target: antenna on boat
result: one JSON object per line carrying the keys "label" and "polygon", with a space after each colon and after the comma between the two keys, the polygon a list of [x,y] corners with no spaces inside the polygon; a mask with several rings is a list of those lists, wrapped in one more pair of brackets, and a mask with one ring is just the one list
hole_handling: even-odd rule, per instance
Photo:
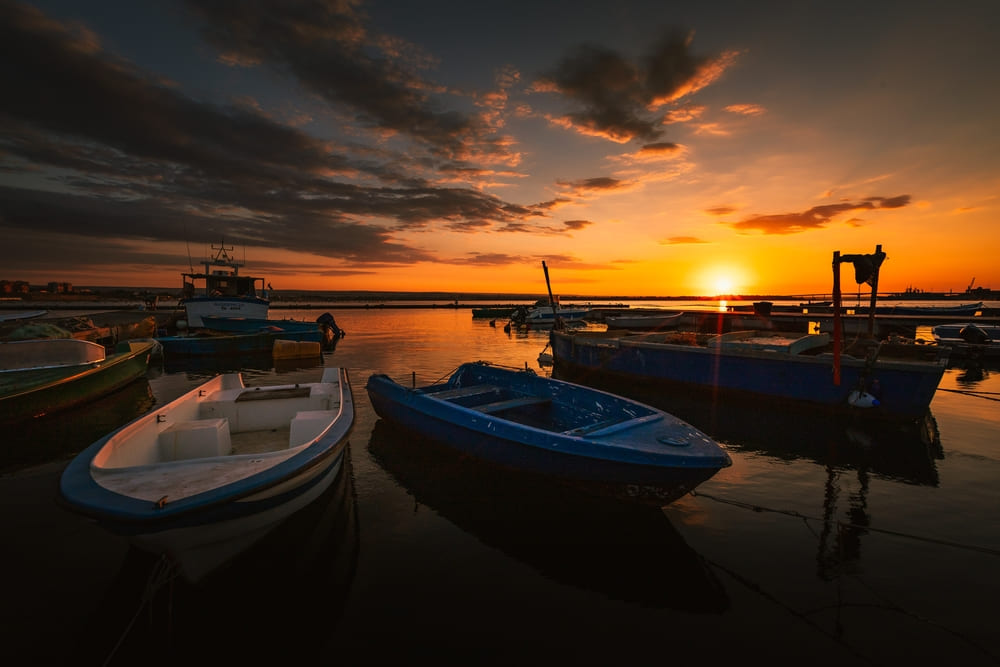
{"label": "antenna on boat", "polygon": [[542,264],[549,296],[550,305],[553,312],[553,328],[563,328],[558,326],[559,325],[556,304],[552,293],[549,276],[547,265],[543,259]]}

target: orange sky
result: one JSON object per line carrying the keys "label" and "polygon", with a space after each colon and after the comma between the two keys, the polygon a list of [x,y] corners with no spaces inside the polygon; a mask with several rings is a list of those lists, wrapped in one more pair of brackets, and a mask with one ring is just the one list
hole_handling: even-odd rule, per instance
{"label": "orange sky", "polygon": [[[81,285],[180,286],[182,272],[223,242],[277,289],[545,293],[544,260],[556,293],[589,295],[806,294],[830,292],[832,253],[886,252],[879,291],[963,291],[971,284],[999,289],[1000,87],[995,85],[1000,14],[990,3],[859,4],[865,15],[841,13],[810,3],[674,3],[628,1],[563,15],[545,3],[512,2],[503,15],[454,2],[301,3],[294,12],[277,0],[219,9],[185,4],[110,3],[116,11],[96,11],[91,4],[48,1],[0,4],[0,36],[20,65],[0,71],[5,94],[0,101],[0,280],[63,281]],[[843,291],[856,290],[848,269],[843,270]]]}

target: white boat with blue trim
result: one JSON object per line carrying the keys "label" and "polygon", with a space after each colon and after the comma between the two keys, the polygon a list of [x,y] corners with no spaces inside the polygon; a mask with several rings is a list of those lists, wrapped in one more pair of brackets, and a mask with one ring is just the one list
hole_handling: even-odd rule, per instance
{"label": "white boat with blue trim", "polygon": [[323,495],[340,473],[355,415],[352,393],[346,369],[326,368],[320,382],[246,387],[240,372],[220,375],[107,435],[76,456],[65,469],[60,480],[60,498],[70,510],[87,516],[113,533],[128,536],[135,547],[167,557],[186,580],[197,583],[257,542],[290,516]]}

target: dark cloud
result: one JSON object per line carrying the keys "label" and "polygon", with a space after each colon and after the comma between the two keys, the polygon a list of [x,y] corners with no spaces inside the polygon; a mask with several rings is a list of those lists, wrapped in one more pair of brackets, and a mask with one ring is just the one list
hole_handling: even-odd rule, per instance
{"label": "dark cloud", "polygon": [[644,56],[633,62],[620,53],[593,44],[583,44],[562,60],[553,70],[543,74],[536,85],[539,90],[552,90],[560,93],[579,105],[581,109],[566,114],[562,120],[582,132],[622,142],[634,139],[653,142],[663,134],[664,114],[657,109],[707,84],[714,77],[709,73],[714,67],[723,68],[724,57],[713,58],[694,55],[691,50],[689,34],[682,30],[670,29],[662,33]]}
{"label": "dark cloud", "polygon": [[[0,200],[0,224],[6,238],[0,264],[12,271],[17,261],[11,240],[28,229],[68,240],[80,234],[138,240],[217,242],[220,237],[249,246],[279,247],[354,263],[429,261],[433,254],[392,241],[392,227],[419,229],[434,222],[461,227],[510,223],[543,215],[543,208],[515,205],[471,188],[439,188],[413,174],[441,168],[455,174],[467,165],[357,147],[339,151],[329,143],[267,117],[250,106],[224,107],[198,101],[103,50],[96,36],[83,27],[59,23],[29,6],[3,1],[0,14],[0,173],[19,174],[17,184],[31,183],[33,189],[19,189],[8,183]],[[348,10],[323,16],[325,3],[199,3],[202,14],[217,21],[209,32],[217,43],[245,49],[244,55],[305,67],[310,47],[329,57],[318,64],[332,64],[329,41],[346,44],[358,30]],[[395,106],[401,116],[394,121],[412,128],[422,141],[442,147],[459,145],[476,124],[448,115],[426,114],[418,121],[421,97],[401,83],[398,94],[377,79],[411,81],[385,63],[369,62],[370,116],[379,123],[392,121],[374,112],[376,105]],[[352,94],[330,92],[330,100],[358,103],[361,86]],[[337,79],[342,70],[326,70],[328,80]],[[178,258],[161,258],[176,267]]]}
{"label": "dark cloud", "polygon": [[[833,219],[842,214],[862,210],[872,210],[880,208],[897,208],[908,205],[911,195],[902,195],[894,197],[870,197],[860,202],[845,202],[813,207],[803,212],[753,216],[734,223],[725,223],[739,231],[756,231],[768,234],[793,234],[826,227]],[[857,227],[857,220],[853,217],[848,223]]]}
{"label": "dark cloud", "polygon": [[667,153],[673,153],[680,150],[680,145],[672,142],[657,142],[642,146],[639,152],[639,156],[656,155]]}
{"label": "dark cloud", "polygon": [[434,153],[453,158],[465,156],[473,144],[483,153],[504,153],[506,149],[498,138],[490,136],[490,128],[477,116],[436,108],[427,92],[440,87],[421,78],[412,63],[421,61],[419,49],[391,37],[373,32],[355,8],[355,3],[318,0],[187,0],[186,5],[204,19],[203,36],[229,60],[252,65],[261,64],[291,75],[304,87],[332,105],[353,109],[356,122],[369,128],[399,133],[424,142]]}
{"label": "dark cloud", "polygon": [[594,177],[572,181],[559,181],[558,184],[562,186],[579,192],[596,191],[608,191],[622,188],[632,185],[619,179],[611,177]]}

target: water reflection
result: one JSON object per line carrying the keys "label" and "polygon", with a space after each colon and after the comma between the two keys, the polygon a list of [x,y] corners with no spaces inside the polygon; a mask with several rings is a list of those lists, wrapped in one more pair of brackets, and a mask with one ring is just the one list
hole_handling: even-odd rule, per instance
{"label": "water reflection", "polygon": [[324,365],[323,356],[319,355],[300,358],[284,359],[274,359],[270,352],[249,354],[191,357],[163,358],[161,366],[162,372],[171,373],[186,372],[194,377],[203,377],[208,378],[220,373],[244,371],[268,373],[273,370],[279,373],[300,369],[320,367]]}
{"label": "water reflection", "polygon": [[163,562],[139,550],[131,550],[93,617],[76,654],[78,664],[147,665],[217,662],[221,664],[303,664],[328,660],[332,654],[324,639],[331,636],[342,616],[357,567],[359,548],[358,518],[350,451],[348,447],[340,475],[326,492],[224,568],[195,586],[176,576]]}
{"label": "water reflection", "polygon": [[730,603],[716,578],[657,507],[604,498],[554,483],[551,479],[501,468],[460,454],[440,443],[417,437],[380,419],[374,426],[368,448],[373,458],[419,503],[427,506],[482,542],[526,564],[553,581],[595,591],[618,600],[644,605],[707,613],[722,613]]}
{"label": "water reflection", "polygon": [[149,410],[155,401],[149,382],[144,376],[114,392],[80,406],[51,415],[46,415],[17,423],[17,428],[8,430],[4,437],[3,446],[0,450],[0,471],[8,472],[14,469],[71,457],[93,442]]}

